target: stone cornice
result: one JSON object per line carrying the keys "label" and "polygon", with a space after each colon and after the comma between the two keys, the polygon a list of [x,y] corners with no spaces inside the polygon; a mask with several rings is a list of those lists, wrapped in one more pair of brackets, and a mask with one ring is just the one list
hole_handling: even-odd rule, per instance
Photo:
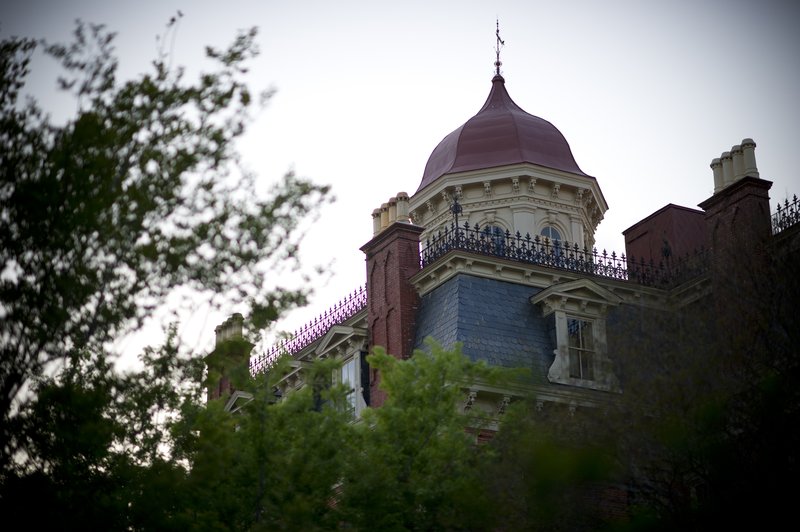
{"label": "stone cornice", "polygon": [[[441,177],[435,184],[416,194],[410,200],[410,208],[412,212],[427,209],[426,205],[434,204],[438,202],[443,192],[449,194],[470,186],[477,186],[491,190],[494,183],[503,182],[510,184],[510,195],[517,197],[546,197],[542,192],[536,193],[527,186],[532,181],[540,186],[546,183],[560,187],[566,186],[574,189],[580,205],[588,208],[590,201],[596,203],[599,212],[598,221],[608,208],[596,179],[529,164],[519,164],[510,166],[448,175]],[[556,204],[564,206],[567,201]],[[591,192],[587,197],[586,192]]]}
{"label": "stone cornice", "polygon": [[590,279],[595,283],[620,298],[623,303],[642,305],[657,308],[666,308],[670,300],[670,293],[660,289],[640,285],[634,282],[584,274],[577,272],[471,253],[460,250],[454,250],[449,252],[434,263],[427,266],[412,277],[411,281],[421,296],[431,291],[456,275],[464,274],[521,284],[537,288],[545,289],[555,284],[582,279]]}
{"label": "stone cornice", "polygon": [[[566,214],[571,217],[576,217],[581,224],[594,231],[602,218],[591,219],[586,208],[582,206],[577,206],[572,202],[566,201],[554,201],[545,197],[526,194],[521,194],[514,197],[504,197],[475,200],[466,199],[461,204],[465,214],[477,211],[481,211],[492,208],[509,208],[513,210],[540,209],[557,211]],[[425,220],[425,234],[435,231],[443,226],[452,222],[453,216],[447,209],[438,209],[434,218]],[[425,210],[429,212],[427,205]]]}

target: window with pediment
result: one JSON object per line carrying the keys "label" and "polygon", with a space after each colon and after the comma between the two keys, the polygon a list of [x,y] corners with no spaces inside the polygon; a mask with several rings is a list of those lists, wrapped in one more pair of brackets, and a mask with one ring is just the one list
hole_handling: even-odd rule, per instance
{"label": "window with pediment", "polygon": [[549,382],[606,391],[620,391],[618,379],[614,373],[612,361],[607,349],[606,332],[606,317],[609,307],[618,305],[621,301],[619,297],[591,280],[582,279],[554,285],[533,296],[531,302],[541,307],[543,316],[551,316],[553,320],[555,345],[553,362],[549,368],[547,377]]}
{"label": "window with pediment", "polygon": [[348,412],[354,420],[360,416],[361,411],[368,406],[369,397],[369,374],[366,361],[366,329],[339,324],[331,327],[317,346],[314,353],[318,357],[328,357],[336,359],[339,363],[329,376],[329,384],[341,385],[344,389],[345,399],[342,408]]}

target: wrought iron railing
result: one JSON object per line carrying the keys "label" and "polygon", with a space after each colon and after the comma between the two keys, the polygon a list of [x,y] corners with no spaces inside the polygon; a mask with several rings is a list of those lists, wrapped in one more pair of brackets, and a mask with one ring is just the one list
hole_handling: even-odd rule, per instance
{"label": "wrought iron railing", "polygon": [[[692,256],[678,257],[667,257],[658,264],[602,251],[581,249],[564,241],[551,241],[544,237],[497,232],[491,227],[482,229],[478,226],[471,227],[466,223],[457,230],[454,224],[440,231],[426,241],[421,253],[421,267],[425,268],[452,250],[461,250],[504,259],[602,277],[633,282],[647,286],[669,288],[700,275],[708,270],[708,253],[702,250]],[[279,342],[266,351],[250,359],[250,372],[256,374],[265,371],[284,353],[295,354],[326,334],[332,326],[343,322],[365,308],[367,304],[366,286],[362,286],[321,315],[296,331],[288,338]]]}
{"label": "wrought iron railing", "polygon": [[791,203],[787,198],[782,206],[779,202],[777,210],[772,216],[772,230],[773,236],[800,222],[800,201],[795,194]]}
{"label": "wrought iron railing", "polygon": [[253,375],[265,371],[284,353],[295,354],[326,334],[332,326],[339,324],[353,316],[366,307],[367,299],[366,286],[362,286],[343,299],[324,313],[294,332],[290,337],[279,342],[266,351],[250,358],[250,370]]}
{"label": "wrought iron railing", "polygon": [[564,241],[550,240],[544,237],[499,232],[495,227],[481,228],[477,225],[471,227],[467,223],[457,228],[452,224],[426,240],[421,256],[421,264],[423,268],[431,264],[452,250],[460,250],[509,260],[609,278],[629,281],[648,286],[668,288],[700,275],[708,269],[708,254],[702,250],[693,255],[684,257],[666,257],[658,264],[621,255],[582,248]]}

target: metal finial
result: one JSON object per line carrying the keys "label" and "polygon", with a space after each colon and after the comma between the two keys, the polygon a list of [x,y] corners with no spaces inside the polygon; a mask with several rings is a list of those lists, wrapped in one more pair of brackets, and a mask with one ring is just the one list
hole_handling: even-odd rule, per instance
{"label": "metal finial", "polygon": [[451,213],[457,218],[458,214],[462,213],[463,210],[461,205],[459,203],[457,197],[454,197],[453,203],[452,204],[450,208]]}
{"label": "metal finial", "polygon": [[504,41],[500,38],[499,29],[499,19],[496,19],[496,60],[494,64],[496,68],[496,75],[500,76],[500,68],[502,64],[500,60],[500,47],[505,45]]}
{"label": "metal finial", "polygon": [[459,204],[457,195],[455,195],[453,199],[453,203],[450,207],[450,210],[454,217],[454,229],[456,241],[456,246],[457,248],[460,241],[460,231],[459,220],[458,216],[462,213],[463,210],[461,205]]}

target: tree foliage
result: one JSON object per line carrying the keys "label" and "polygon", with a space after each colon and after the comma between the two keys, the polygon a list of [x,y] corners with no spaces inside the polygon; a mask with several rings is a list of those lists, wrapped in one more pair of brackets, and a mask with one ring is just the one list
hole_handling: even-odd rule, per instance
{"label": "tree foliage", "polygon": [[632,528],[705,530],[728,526],[758,528],[778,526],[790,517],[792,487],[798,474],[800,439],[800,396],[796,385],[800,370],[800,322],[795,308],[800,294],[800,279],[797,275],[797,232],[759,243],[734,235],[729,249],[716,249],[712,292],[700,300],[669,312],[636,309],[617,323],[609,343],[625,372],[625,392],[607,417],[607,429],[615,433],[619,462],[625,467],[632,495]]}
{"label": "tree foliage", "polygon": [[[204,374],[202,362],[183,353],[174,327],[161,346],[144,350],[141,369],[119,374],[107,344],[135,328],[176,288],[189,287],[197,295],[230,295],[250,301],[252,326],[257,329],[303,298],[303,291],[270,290],[262,276],[296,254],[296,226],[325,199],[328,190],[288,175],[263,200],[251,175],[238,169],[235,143],[248,124],[252,102],[244,65],[255,53],[253,30],[239,36],[228,50],[207,52],[217,67],[191,84],[159,54],[152,73],[118,84],[111,35],[101,27],[79,25],[73,45],[49,45],[19,38],[0,42],[0,154],[0,258],[0,339],[0,514],[27,511],[30,526],[64,529],[252,530],[454,530],[707,529],[777,520],[790,510],[798,466],[798,338],[796,252],[717,258],[735,265],[712,294],[676,312],[627,307],[609,321],[609,348],[617,362],[625,393],[593,408],[537,407],[522,401],[508,409],[492,442],[478,445],[475,435],[488,420],[460,409],[470,383],[505,377],[436,344],[401,361],[377,349],[368,359],[389,398],[381,408],[369,409],[353,424],[344,387],[335,385],[336,360],[319,360],[304,369],[308,386],[279,399],[275,386],[290,368],[284,359],[269,372],[251,377],[247,367],[231,368],[249,344],[242,339],[219,346],[219,366]],[[66,72],[60,86],[77,96],[78,114],[63,125],[54,125],[34,102],[19,102],[31,55],[38,46],[60,60]],[[233,416],[220,399],[204,402],[203,391],[223,370],[250,400]],[[624,519],[609,515],[610,495],[621,494]]]}
{"label": "tree foliage", "polygon": [[[257,190],[253,176],[241,167],[235,141],[243,134],[252,114],[253,98],[246,80],[247,62],[256,55],[255,30],[241,33],[227,50],[207,50],[214,68],[188,83],[182,69],[170,69],[170,58],[162,52],[153,63],[153,71],[131,80],[118,82],[112,34],[100,26],[78,24],[72,45],[50,44],[15,38],[0,42],[0,154],[0,261],[2,273],[0,277],[0,417],[0,466],[6,468],[18,442],[7,431],[25,388],[54,362],[77,364],[87,354],[106,358],[110,342],[135,329],[179,287],[191,289],[194,297],[211,299],[235,296],[238,301],[250,301],[255,325],[261,327],[281,310],[304,300],[305,291],[274,290],[266,283],[266,273],[296,256],[297,226],[327,197],[328,189],[288,174],[266,195]],[[34,100],[21,101],[32,53],[39,48],[62,63],[64,74],[59,80],[62,89],[74,95],[78,106],[76,115],[61,125],[54,124]]]}
{"label": "tree foliage", "polygon": [[386,402],[379,408],[365,411],[362,423],[355,428],[353,451],[358,454],[348,462],[342,486],[341,499],[345,520],[357,529],[377,528],[387,530],[460,529],[470,522],[473,529],[485,526],[487,504],[479,473],[487,448],[476,446],[475,436],[466,429],[480,429],[484,419],[458,414],[465,395],[464,387],[478,379],[500,378],[496,372],[483,365],[469,362],[457,346],[453,351],[445,350],[435,343],[429,343],[430,353],[418,350],[408,361],[401,361],[378,349],[368,359],[372,367],[380,371],[382,388],[389,394]]}
{"label": "tree foliage", "polygon": [[482,494],[479,464],[487,449],[476,445],[465,426],[479,422],[461,414],[457,404],[463,399],[462,386],[477,376],[489,377],[493,373],[483,366],[471,363],[457,350],[447,352],[434,344],[431,354],[419,351],[409,360],[399,361],[379,350],[368,359],[382,374],[382,387],[390,396],[385,406],[365,411],[359,423],[353,423],[344,386],[332,384],[332,375],[339,369],[336,360],[319,360],[307,369],[306,383],[326,383],[320,388],[308,385],[277,402],[274,386],[288,368],[279,364],[269,373],[238,384],[237,389],[250,391],[252,398],[234,417],[222,411],[220,400],[201,406],[174,425],[173,430],[186,436],[177,439],[176,453],[190,465],[186,485],[192,499],[189,509],[203,509],[191,523],[195,528],[214,524],[235,529],[329,530],[338,528],[399,530],[440,528],[457,529],[472,521],[472,528],[483,526],[488,515],[486,504],[478,504]]}

